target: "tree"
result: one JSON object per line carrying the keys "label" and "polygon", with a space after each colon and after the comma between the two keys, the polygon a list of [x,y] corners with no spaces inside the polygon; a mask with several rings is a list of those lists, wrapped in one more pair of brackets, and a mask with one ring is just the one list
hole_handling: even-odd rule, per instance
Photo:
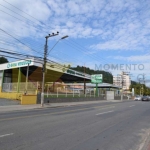
{"label": "tree", "polygon": [[8,62],[7,58],[4,57],[0,57],[0,64],[7,63],[8,63]]}
{"label": "tree", "polygon": [[141,84],[134,81],[131,81],[130,90],[131,92],[133,87],[134,88],[135,94],[138,95],[142,94],[145,95],[150,95],[150,88],[145,85],[146,84]]}
{"label": "tree", "polygon": [[92,75],[93,74],[103,74],[103,82],[106,83],[111,83],[112,85],[113,81],[113,75],[109,72],[108,72],[101,70],[94,70],[87,67],[86,66],[84,70],[84,66],[79,66],[75,67],[70,68],[72,69],[80,72],[84,72],[85,69],[85,73]]}
{"label": "tree", "polygon": [[135,81],[132,81],[131,79],[131,85],[136,85],[139,84]]}

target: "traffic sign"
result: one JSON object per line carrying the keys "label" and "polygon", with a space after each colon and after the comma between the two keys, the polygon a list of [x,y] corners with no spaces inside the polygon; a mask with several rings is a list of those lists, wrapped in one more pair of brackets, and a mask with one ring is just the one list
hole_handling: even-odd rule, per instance
{"label": "traffic sign", "polygon": [[96,83],[94,84],[98,83],[102,83],[103,75],[101,74],[97,74],[95,75],[91,75],[91,83]]}

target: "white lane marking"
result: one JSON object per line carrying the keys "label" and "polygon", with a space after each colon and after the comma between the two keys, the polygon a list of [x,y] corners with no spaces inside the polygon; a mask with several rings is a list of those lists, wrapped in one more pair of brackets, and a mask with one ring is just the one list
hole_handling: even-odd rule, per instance
{"label": "white lane marking", "polygon": [[109,111],[101,113],[96,114],[96,115],[100,115],[108,113],[114,112],[114,110],[110,111]]}
{"label": "white lane marking", "polygon": [[128,106],[130,107],[134,107],[136,105],[130,105],[132,106]]}
{"label": "white lane marking", "polygon": [[15,133],[9,133],[11,134],[0,135],[0,138],[7,136],[13,135]]}
{"label": "white lane marking", "polygon": [[116,107],[114,106],[110,106],[112,107],[108,107],[100,108],[99,110],[103,109],[114,108]]}

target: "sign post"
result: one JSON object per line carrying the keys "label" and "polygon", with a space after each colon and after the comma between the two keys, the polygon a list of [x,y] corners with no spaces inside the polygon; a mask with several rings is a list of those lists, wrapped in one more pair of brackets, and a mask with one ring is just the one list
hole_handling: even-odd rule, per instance
{"label": "sign post", "polygon": [[98,83],[96,83],[96,96],[98,96]]}
{"label": "sign post", "polygon": [[[132,96],[134,96],[134,88],[132,88]],[[140,95],[141,97],[141,92]]]}
{"label": "sign post", "polygon": [[98,84],[101,83],[102,83],[103,75],[101,74],[97,74],[95,75],[91,75],[91,83],[96,84],[96,94],[98,97]]}

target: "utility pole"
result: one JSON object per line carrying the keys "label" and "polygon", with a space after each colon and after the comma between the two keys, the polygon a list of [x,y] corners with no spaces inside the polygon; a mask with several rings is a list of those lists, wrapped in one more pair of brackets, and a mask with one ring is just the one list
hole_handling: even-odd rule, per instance
{"label": "utility pole", "polygon": [[121,75],[121,80],[122,90],[121,97],[121,101],[123,101],[123,72]]}
{"label": "utility pole", "polygon": [[140,82],[141,78],[139,78],[140,90],[140,97],[141,95],[141,83]]}
{"label": "utility pole", "polygon": [[55,36],[59,34],[59,33],[58,31],[55,35],[54,33],[47,35],[49,36],[44,37],[46,38],[46,41],[44,51],[43,65],[43,71],[42,69],[43,73],[42,84],[41,100],[41,107],[45,106],[44,105],[44,90],[45,82],[45,78],[46,64],[47,60],[48,46],[48,38],[51,37]]}
{"label": "utility pole", "polygon": [[[145,86],[145,74],[143,74],[143,80]],[[144,86],[143,88],[143,96],[144,94]]]}
{"label": "utility pole", "polygon": [[26,75],[26,79],[25,88],[25,94],[24,92],[25,96],[27,93],[28,81],[29,68],[29,63],[28,63]]}
{"label": "utility pole", "polygon": [[85,76],[85,63],[84,66],[84,96],[86,91],[86,87]]}

